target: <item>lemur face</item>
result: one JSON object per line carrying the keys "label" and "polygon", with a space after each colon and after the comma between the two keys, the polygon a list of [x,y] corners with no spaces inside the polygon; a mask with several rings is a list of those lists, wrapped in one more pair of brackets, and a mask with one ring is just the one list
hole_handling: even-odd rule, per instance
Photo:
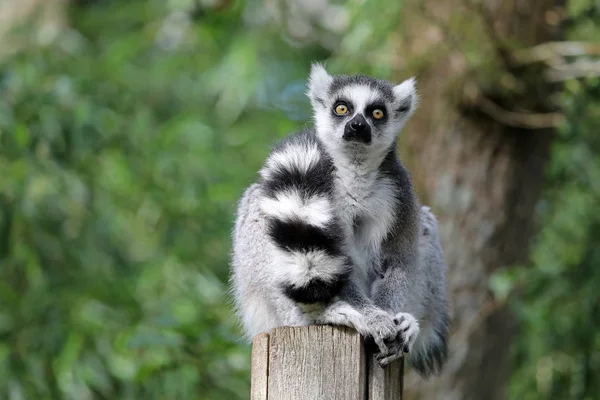
{"label": "lemur face", "polygon": [[330,76],[320,64],[313,64],[309,80],[308,93],[314,111],[317,133],[326,144],[343,147],[363,146],[367,152],[369,148],[389,148],[415,109],[418,101],[415,86],[415,81],[411,78],[396,86],[388,82],[360,75],[348,76]]}

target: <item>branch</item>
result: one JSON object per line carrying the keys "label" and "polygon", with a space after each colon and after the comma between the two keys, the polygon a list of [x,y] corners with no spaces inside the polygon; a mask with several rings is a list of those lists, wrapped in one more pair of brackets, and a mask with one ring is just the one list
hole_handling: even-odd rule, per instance
{"label": "branch", "polygon": [[555,128],[561,125],[565,122],[565,118],[563,114],[555,112],[549,113],[525,113],[515,112],[504,109],[492,101],[482,96],[478,100],[477,104],[480,110],[493,119],[505,125],[519,128],[534,129]]}
{"label": "branch", "polygon": [[573,63],[562,65],[556,65],[545,73],[548,80],[552,82],[559,82],[575,78],[581,78],[596,77],[600,76],[600,61],[580,60]]}
{"label": "branch", "polygon": [[548,42],[529,48],[520,50],[513,53],[513,57],[515,61],[521,64],[529,64],[539,62],[544,62],[549,63],[558,57],[596,56],[600,55],[600,43],[567,41],[561,41],[559,42]]}
{"label": "branch", "polygon": [[464,104],[480,111],[496,121],[506,126],[527,129],[540,129],[555,128],[561,126],[565,121],[565,116],[559,112],[539,113],[531,113],[510,111],[503,108],[491,100],[485,97],[479,90],[475,84],[471,83],[464,86],[463,98]]}

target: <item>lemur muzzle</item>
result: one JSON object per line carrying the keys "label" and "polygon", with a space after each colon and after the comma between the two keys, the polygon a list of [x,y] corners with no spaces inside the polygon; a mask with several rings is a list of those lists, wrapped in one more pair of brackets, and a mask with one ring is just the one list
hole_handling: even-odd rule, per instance
{"label": "lemur muzzle", "polygon": [[353,119],[346,123],[344,132],[343,139],[347,141],[352,141],[364,143],[369,144],[371,141],[371,128],[365,119],[362,114],[357,114]]}

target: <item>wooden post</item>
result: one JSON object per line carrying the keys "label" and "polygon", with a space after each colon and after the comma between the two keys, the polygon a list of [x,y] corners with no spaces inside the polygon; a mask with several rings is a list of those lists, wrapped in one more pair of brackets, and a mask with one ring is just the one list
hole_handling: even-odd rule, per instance
{"label": "wooden post", "polygon": [[253,340],[252,359],[251,400],[402,400],[403,359],[398,360],[383,369],[366,350],[362,339],[357,332],[349,328],[339,326],[317,325],[304,327],[285,327],[257,335]]}

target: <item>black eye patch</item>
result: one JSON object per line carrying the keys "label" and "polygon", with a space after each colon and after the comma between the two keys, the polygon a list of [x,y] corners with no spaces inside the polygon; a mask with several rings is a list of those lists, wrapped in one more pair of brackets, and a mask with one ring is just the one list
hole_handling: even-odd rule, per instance
{"label": "black eye patch", "polygon": [[[338,98],[333,104],[331,108],[331,112],[334,116],[339,117],[343,117],[353,113],[354,109],[352,103],[349,101],[343,98]],[[336,111],[336,108],[341,105],[346,107],[348,112],[343,115],[339,115]]]}
{"label": "black eye patch", "polygon": [[405,100],[403,102],[396,110],[397,113],[401,113],[409,111],[412,105],[412,96],[410,96]]}

